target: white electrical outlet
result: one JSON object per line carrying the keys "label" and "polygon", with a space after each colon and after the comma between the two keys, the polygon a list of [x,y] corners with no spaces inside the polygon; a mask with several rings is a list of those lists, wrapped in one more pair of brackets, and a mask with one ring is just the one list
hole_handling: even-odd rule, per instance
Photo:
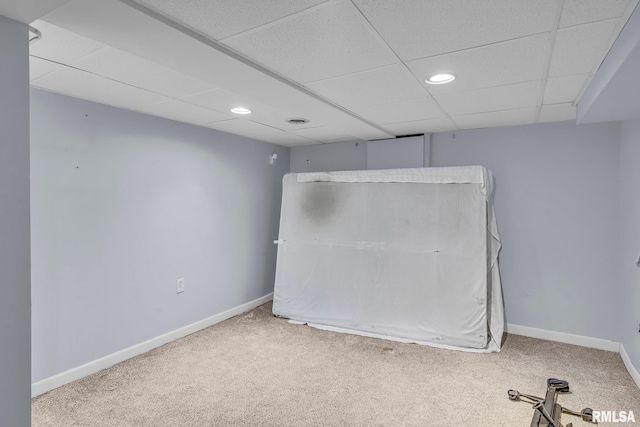
{"label": "white electrical outlet", "polygon": [[185,279],[183,278],[178,278],[177,281],[177,293],[181,293],[184,292],[185,288]]}

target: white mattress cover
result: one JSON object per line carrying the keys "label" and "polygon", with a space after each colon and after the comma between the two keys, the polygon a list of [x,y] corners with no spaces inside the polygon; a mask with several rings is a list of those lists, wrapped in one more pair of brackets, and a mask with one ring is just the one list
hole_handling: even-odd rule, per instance
{"label": "white mattress cover", "polygon": [[[286,271],[287,267],[281,258],[279,250],[274,297],[274,314],[290,318],[299,323],[305,323],[320,328],[402,341],[477,352],[499,351],[504,331],[504,311],[501,282],[498,264],[498,255],[501,245],[494,213],[492,198],[493,177],[489,171],[481,166],[465,166],[463,167],[394,169],[383,170],[320,172],[289,174],[284,179],[285,184],[293,178],[299,183],[327,182],[362,183],[413,183],[436,184],[479,184],[486,203],[486,224],[488,236],[487,243],[487,280],[486,319],[489,336],[485,347],[481,348],[443,344],[433,340],[373,333],[369,330],[363,330],[338,322],[317,322],[317,317],[310,316],[309,320],[298,312],[294,317],[288,314],[287,302],[283,298],[279,288],[284,285],[282,278],[287,275]],[[281,236],[277,243],[286,244],[286,240]],[[362,250],[362,244],[357,247]],[[285,202],[283,198],[283,210]]]}

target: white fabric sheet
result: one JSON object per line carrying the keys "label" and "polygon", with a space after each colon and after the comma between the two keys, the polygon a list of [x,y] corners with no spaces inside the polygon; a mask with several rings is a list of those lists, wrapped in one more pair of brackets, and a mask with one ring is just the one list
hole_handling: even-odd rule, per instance
{"label": "white fabric sheet", "polygon": [[322,327],[413,342],[480,351],[499,351],[503,333],[504,315],[501,286],[497,260],[500,244],[491,198],[492,175],[482,166],[449,168],[429,168],[289,174],[284,179],[283,197],[273,311],[276,315]]}

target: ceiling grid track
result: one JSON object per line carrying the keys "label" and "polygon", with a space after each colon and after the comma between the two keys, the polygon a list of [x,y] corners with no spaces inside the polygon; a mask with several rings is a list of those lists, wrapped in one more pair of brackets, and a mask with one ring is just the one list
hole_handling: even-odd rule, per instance
{"label": "ceiling grid track", "polygon": [[[447,0],[394,2],[375,0],[306,0],[267,2],[256,0],[221,0],[216,2],[151,0],[44,0],[59,6],[45,11],[28,22],[44,33],[44,39],[30,47],[30,80],[33,87],[112,106],[287,146],[383,139],[403,135],[499,127],[573,120],[595,89],[592,80],[613,67],[601,67],[621,50],[609,51],[638,20],[632,20],[638,0],[541,0],[534,2]],[[450,85],[429,85],[425,78],[442,73],[456,74]],[[236,118],[232,110],[240,106],[252,111],[251,115]],[[297,116],[311,121],[297,126],[286,120]]]}
{"label": "ceiling grid track", "polygon": [[[142,5],[135,0],[118,0],[123,3],[168,26],[248,66],[316,100],[372,127],[390,136],[394,136],[391,132],[376,124],[313,92],[300,84],[273,70],[253,61],[252,59],[240,53],[200,32],[175,21],[170,17],[162,13]],[[324,6],[331,1],[305,9],[305,12],[318,7]],[[289,19],[293,16],[302,12],[298,12],[281,19]],[[276,20],[264,25],[271,25],[281,20]],[[248,31],[254,31],[257,27]]]}
{"label": "ceiling grid track", "polygon": [[347,0],[358,13],[356,14],[361,17],[364,22],[370,27],[372,31],[378,38],[393,54],[397,59],[400,65],[406,69],[420,85],[422,88],[429,96],[434,102],[445,118],[449,119],[456,127],[456,131],[461,128],[459,126],[453,118],[440,104],[437,100],[428,90],[423,84],[423,81],[417,78],[414,73],[410,70],[402,59],[396,53],[382,36],[375,28],[372,24],[352,0]]}
{"label": "ceiling grid track", "polygon": [[564,0],[559,0],[558,5],[554,19],[554,23],[549,34],[548,47],[548,54],[544,66],[543,78],[542,78],[540,90],[536,106],[536,112],[534,121],[535,123],[539,122],[544,100],[544,96],[549,76],[554,50],[555,43],[564,5]]}

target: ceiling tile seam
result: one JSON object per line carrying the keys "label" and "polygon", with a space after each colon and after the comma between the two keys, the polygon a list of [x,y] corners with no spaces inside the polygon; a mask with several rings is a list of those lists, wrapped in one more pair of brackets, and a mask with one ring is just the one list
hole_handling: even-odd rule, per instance
{"label": "ceiling tile seam", "polygon": [[304,131],[312,129],[326,128],[327,126],[320,125],[318,126],[307,127],[299,128],[294,128],[286,130],[288,132]]}
{"label": "ceiling tile seam", "polygon": [[[36,80],[48,75],[57,71],[59,71],[59,69],[55,69],[53,70],[47,71],[47,72],[43,74],[32,80],[30,78],[30,82],[36,81]],[[48,60],[32,55],[28,55],[31,57],[49,62],[54,63],[57,65],[63,65],[56,62],[50,61],[46,61]]]}
{"label": "ceiling tile seam", "polygon": [[435,101],[432,96],[428,95],[426,96],[421,96],[413,98],[409,98],[398,101],[387,102],[374,104],[370,104],[360,105],[353,109],[364,109],[368,108],[379,107],[388,105],[405,103],[406,102],[414,101],[422,99],[427,100],[431,99]]}
{"label": "ceiling tile seam", "polygon": [[554,25],[549,33],[547,49],[547,53],[543,70],[543,76],[536,105],[536,112],[534,120],[535,122],[539,121],[541,110],[543,104],[544,96],[549,77],[553,55],[555,48],[555,41],[556,43],[558,29],[564,7],[564,0],[559,0],[554,19]]}
{"label": "ceiling tile seam", "polygon": [[[288,134],[292,136],[300,137],[302,136],[294,134],[290,132],[276,127],[265,123],[263,123],[257,120],[241,118],[237,120],[244,120],[252,122],[272,129],[281,132]],[[305,137],[302,137],[308,140],[320,142],[314,139]]]}
{"label": "ceiling tile seam", "polygon": [[[208,124],[219,123],[221,122],[233,120],[233,118],[226,118],[224,119],[211,121],[203,122],[198,122],[198,125],[203,126]],[[174,119],[172,120],[177,120],[175,119]]]}
{"label": "ceiling tile seam", "polygon": [[371,30],[373,34],[377,36],[382,43],[391,51],[398,61],[420,85],[420,86],[433,100],[444,116],[450,119],[457,128],[458,125],[450,114],[440,104],[427,89],[422,81],[418,78],[415,75],[387,42],[356,4],[352,0],[348,0],[348,2],[355,10],[362,20]]}
{"label": "ceiling tile seam", "polygon": [[[105,45],[103,45],[103,46],[76,58],[72,59],[69,63],[74,63],[78,61],[82,60],[90,56],[96,55],[108,50],[113,49],[112,47]],[[81,37],[83,36],[78,36]]]}
{"label": "ceiling tile seam", "polygon": [[[253,120],[242,119],[236,118],[231,119],[218,121],[210,122],[200,125],[205,127],[209,124],[213,125],[218,123],[230,121],[247,121],[267,127],[271,128],[272,130],[276,130],[282,133],[289,134],[287,135],[291,136],[304,139],[308,141],[315,142],[322,142],[308,138],[285,131],[282,130]],[[216,129],[220,131],[227,132],[224,130]],[[254,137],[249,137],[252,138]]]}
{"label": "ceiling tile seam", "polygon": [[534,106],[530,106],[526,107],[510,108],[506,109],[492,110],[478,112],[470,113],[457,114],[456,117],[462,117],[478,115],[484,114],[497,113],[513,111],[526,110],[536,108],[538,108]]}
{"label": "ceiling tile seam", "polygon": [[[222,111],[215,109],[211,108],[185,100],[184,98],[193,96],[198,94],[208,92],[206,91],[204,92],[200,92],[195,94],[187,95],[183,97],[178,98],[174,98],[168,97],[172,100],[181,102],[206,110],[222,114],[228,116],[229,116],[228,112],[226,111]],[[166,101],[160,101],[163,102],[168,102]],[[233,117],[230,118],[233,119]],[[168,95],[163,95],[166,96]]]}
{"label": "ceiling tile seam", "polygon": [[[620,18],[614,18],[619,20],[610,37],[608,45],[611,47],[620,34],[622,30],[627,23],[631,15],[638,6],[638,1],[631,1],[624,13]],[[600,67],[608,55],[610,50],[610,47],[609,49],[601,60],[592,69],[577,96],[574,102],[575,107],[577,105]]]}
{"label": "ceiling tile seam", "polygon": [[[368,32],[375,38],[377,38],[379,43],[386,49],[389,54],[393,55],[400,64],[404,63],[394,50],[387,42],[378,31],[375,27],[366,17],[352,0],[344,0],[344,2],[352,11],[355,17],[360,20],[360,21]],[[389,65],[394,65],[392,64],[386,64]]]}
{"label": "ceiling tile seam", "polygon": [[[73,59],[75,61],[85,57],[105,48],[110,47],[94,40],[90,40],[95,44],[99,44],[100,46],[84,54],[77,58]],[[42,20],[44,22],[48,25],[52,26],[65,31],[68,33],[72,34],[76,37],[83,37],[75,33],[66,29],[50,23],[46,21]],[[33,23],[30,25],[42,32],[42,38],[39,40],[41,41],[46,38],[47,30],[43,31],[37,28],[37,24]]]}
{"label": "ceiling tile seam", "polygon": [[218,41],[227,40],[233,37],[244,35],[249,32],[256,31],[261,29],[269,25],[272,25],[282,20],[289,19],[297,15],[301,15],[305,13],[310,13],[311,9],[320,8],[327,3],[336,1],[334,0],[326,0],[321,3],[314,5],[308,7],[276,19],[236,33],[227,36],[221,39],[218,39]]}
{"label": "ceiling tile seam", "polygon": [[[165,97],[167,99],[149,104],[142,105],[144,106],[150,106],[165,102],[169,100],[174,100],[176,99],[164,94],[160,93],[146,89],[112,78],[108,77],[74,66],[67,64],[61,63],[44,58],[33,55],[29,55],[36,58],[53,63],[57,64],[66,68],[72,69],[78,71],[120,84],[133,88],[146,92]],[[43,77],[49,74],[60,72],[62,70],[56,70],[41,76],[34,80],[34,83]]]}
{"label": "ceiling tile seam", "polygon": [[97,74],[84,68],[75,64],[80,61],[85,59],[89,56],[97,54],[102,50],[110,50],[127,54],[153,65],[154,67],[158,67],[187,77],[202,84],[212,86],[212,88],[182,95],[178,98],[172,97],[166,94],[139,87],[137,88],[178,100],[183,97],[191,96],[217,89],[210,84],[199,79],[162,65],[137,56],[110,46],[104,44],[104,46],[69,62],[69,64],[65,64],[39,57],[34,55],[30,55],[39,59],[43,59],[50,62],[55,63],[73,68],[103,77],[111,80],[116,81],[136,87],[135,85],[128,84],[128,83],[105,76],[101,74]]}
{"label": "ceiling tile seam", "polygon": [[571,28],[576,26],[585,25],[591,24],[603,21],[614,19],[621,19],[627,15],[627,19],[631,14],[638,4],[639,0],[631,0],[623,13],[617,16],[601,19],[596,19],[591,21],[585,22],[581,22],[577,24],[562,26],[558,26],[558,29],[566,29]]}
{"label": "ceiling tile seam", "polygon": [[224,119],[215,121],[207,122],[202,125],[206,125],[211,124],[225,122],[235,120],[240,120],[236,118],[227,118],[229,119]]}
{"label": "ceiling tile seam", "polygon": [[416,61],[420,61],[426,59],[432,59],[436,58],[440,56],[444,56],[453,54],[462,53],[468,51],[511,42],[523,39],[530,38],[544,34],[550,33],[549,31],[543,31],[521,36],[515,37],[513,38],[505,39],[494,42],[478,45],[456,50],[439,53],[435,55],[430,55],[423,57],[419,57],[410,59],[405,62],[410,63]]}
{"label": "ceiling tile seam", "polygon": [[[263,65],[256,62],[249,57],[209,37],[200,31],[194,30],[166,16],[138,3],[134,0],[119,0],[123,3],[156,20],[224,54],[255,70],[272,78],[318,101],[347,115],[360,122],[389,135],[390,136],[395,135],[376,124],[371,122],[343,107],[329,100],[310,90],[299,83]],[[330,0],[316,6],[319,7],[325,6],[330,3],[336,3],[341,0]]]}
{"label": "ceiling tile seam", "polygon": [[391,125],[404,124],[416,122],[427,121],[440,120],[444,118],[445,117],[439,116],[435,116],[437,117],[426,117],[416,120],[409,120],[397,122],[394,122],[384,123],[383,126],[387,125]]}
{"label": "ceiling tile seam", "polygon": [[569,26],[563,27],[559,27],[558,25],[558,30],[561,31],[565,30],[574,29],[578,27],[588,26],[596,24],[603,23],[609,21],[619,21],[625,14],[622,15],[617,17],[615,17],[602,19],[589,22],[581,23]]}
{"label": "ceiling tile seam", "polygon": [[484,91],[485,90],[501,88],[509,86],[525,85],[525,84],[537,82],[541,82],[542,79],[534,79],[532,80],[528,80],[519,82],[511,83],[500,84],[500,85],[486,87],[469,89],[460,91],[453,92],[439,93],[434,95],[434,97],[445,97],[451,95],[455,95],[466,94],[472,92]]}
{"label": "ceiling tile seam", "polygon": [[583,92],[584,92],[589,85],[593,76],[591,73],[578,73],[580,74],[575,74],[567,75],[559,77],[550,77],[550,79],[554,79],[570,77],[578,77],[576,78],[582,77],[584,78],[584,82],[582,84],[580,89],[578,91],[575,100],[571,102],[577,105],[578,100]]}
{"label": "ceiling tile seam", "polygon": [[135,107],[119,105],[103,101],[98,101],[86,97],[82,97],[71,95],[67,93],[33,84],[29,85],[44,91],[57,94],[68,97],[82,100],[110,107],[142,114],[158,118],[166,119],[166,118],[157,116],[149,115],[151,114],[135,109],[141,107]]}
{"label": "ceiling tile seam", "polygon": [[[274,20],[240,32],[217,40],[218,42],[223,44],[228,47],[227,42],[233,41],[233,39],[244,36],[253,34],[254,33],[289,21],[313,12],[317,9],[322,9],[344,1],[345,0],[326,0],[326,1],[299,11]],[[167,18],[171,20],[173,18],[169,17]],[[203,33],[207,37],[212,38]],[[200,31],[196,30],[196,31],[201,33]],[[130,0],[135,1],[137,0]]]}
{"label": "ceiling tile seam", "polygon": [[300,84],[305,87],[308,87],[305,85],[311,84],[315,84],[319,83],[330,82],[333,80],[337,80],[346,77],[352,76],[358,74],[364,73],[398,65],[398,63],[391,64],[387,64],[373,67],[365,70],[355,71],[344,74],[338,76],[334,76],[317,80],[309,81]]}
{"label": "ceiling tile seam", "polygon": [[574,106],[574,103],[572,102],[557,102],[555,103],[551,103],[543,104],[543,108],[545,106],[565,105],[572,104],[570,105]]}
{"label": "ceiling tile seam", "polygon": [[[86,73],[94,75],[101,78],[106,78],[102,76],[94,73],[92,73],[87,71],[64,63],[59,62],[35,55],[30,55],[28,56],[38,59],[51,63],[58,65],[64,68],[67,68]],[[33,80],[35,82],[40,79],[47,75],[59,72],[63,70],[54,70]]]}

